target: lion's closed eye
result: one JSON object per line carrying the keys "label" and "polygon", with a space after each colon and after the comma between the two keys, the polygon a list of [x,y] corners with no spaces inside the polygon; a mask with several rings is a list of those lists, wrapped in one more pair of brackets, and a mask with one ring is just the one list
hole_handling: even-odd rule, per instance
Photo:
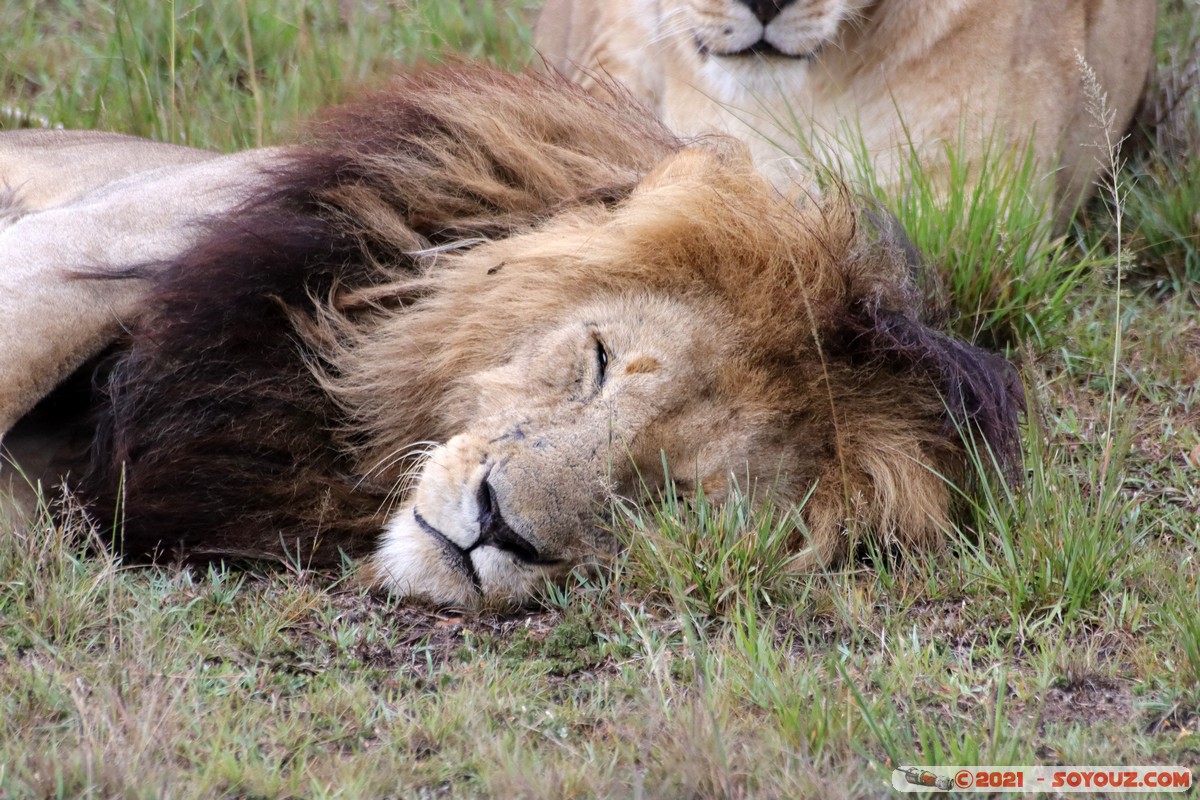
{"label": "lion's closed eye", "polygon": [[609,353],[603,340],[597,337],[595,340],[595,347],[597,370],[597,385],[603,388],[610,358]]}

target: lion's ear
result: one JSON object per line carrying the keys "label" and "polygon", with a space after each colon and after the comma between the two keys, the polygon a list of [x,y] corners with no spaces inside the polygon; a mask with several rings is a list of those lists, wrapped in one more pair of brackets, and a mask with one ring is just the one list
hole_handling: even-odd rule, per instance
{"label": "lion's ear", "polygon": [[1024,389],[1014,366],[1003,357],[935,330],[908,314],[883,307],[875,302],[859,301],[849,309],[838,332],[829,343],[835,353],[861,365],[876,364],[927,380],[938,393],[944,406],[947,436],[986,443],[1006,471],[1014,469],[1018,453],[1018,415],[1025,407]]}
{"label": "lion's ear", "polygon": [[869,302],[884,308],[904,311],[926,319],[928,299],[942,294],[936,269],[931,269],[924,255],[911,239],[905,227],[895,215],[873,198],[854,197],[853,201],[856,227],[856,239],[853,256],[840,266],[847,281],[847,295],[862,304]]}

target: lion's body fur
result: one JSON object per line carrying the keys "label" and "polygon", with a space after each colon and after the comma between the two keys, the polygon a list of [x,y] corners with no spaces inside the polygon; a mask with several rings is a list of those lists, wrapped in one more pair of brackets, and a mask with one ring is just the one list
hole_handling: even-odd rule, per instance
{"label": "lion's body fur", "polygon": [[[583,555],[546,531],[589,539],[587,515],[601,478],[623,493],[665,457],[677,475],[693,475],[717,498],[742,474],[757,478],[781,503],[798,502],[816,482],[796,545],[811,545],[814,564],[843,557],[858,530],[921,548],[936,545],[949,521],[952,491],[942,478],[965,474],[963,430],[974,430],[1002,452],[1011,447],[1020,394],[1005,363],[924,326],[910,261],[881,226],[872,227],[844,196],[791,202],[775,195],[738,144],[718,140],[687,149],[637,109],[622,110],[557,81],[462,68],[418,75],[326,116],[309,142],[271,156],[255,181],[233,180],[244,201],[158,267],[128,273],[140,290],[139,311],[100,376],[99,429],[79,490],[101,517],[119,510],[119,543],[128,553],[271,557],[321,564],[380,548],[369,566],[379,583],[451,604],[468,604],[470,586],[423,587],[394,552],[444,567],[445,555],[430,543],[378,545],[385,523],[393,544],[426,516],[452,541],[451,511],[436,511],[429,487],[394,494],[416,467],[466,470],[462,491],[498,499],[534,554]],[[557,395],[555,346],[572,360],[574,325],[597,327],[612,347],[609,384],[582,390],[591,352]],[[458,541],[477,589],[521,595],[532,583],[511,576]],[[437,447],[427,462],[412,455],[423,442]]]}
{"label": "lion's body fur", "polygon": [[30,130],[0,135],[0,185],[9,195],[7,221],[0,210],[0,358],[0,436],[75,369],[102,350],[142,309],[143,286],[135,281],[110,281],[104,274],[113,267],[156,263],[173,257],[200,233],[199,220],[232,208],[252,187],[259,168],[274,152],[263,150],[226,156],[107,133]]}

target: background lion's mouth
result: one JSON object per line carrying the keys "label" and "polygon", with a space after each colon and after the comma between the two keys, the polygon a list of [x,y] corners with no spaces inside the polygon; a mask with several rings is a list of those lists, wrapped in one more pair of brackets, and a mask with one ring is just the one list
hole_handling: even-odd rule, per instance
{"label": "background lion's mouth", "polygon": [[789,53],[782,50],[765,39],[761,39],[748,47],[733,51],[723,51],[715,49],[698,37],[695,40],[699,53],[703,56],[717,56],[725,58],[754,57],[766,57],[797,60],[813,60],[819,55],[824,46],[819,46],[812,50],[800,53]]}

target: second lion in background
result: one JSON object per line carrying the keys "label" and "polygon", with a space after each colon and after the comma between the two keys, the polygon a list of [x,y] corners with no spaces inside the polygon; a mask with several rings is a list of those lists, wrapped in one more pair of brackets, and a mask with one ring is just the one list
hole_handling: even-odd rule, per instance
{"label": "second lion in background", "polygon": [[1156,0],[695,0],[547,0],[536,28],[536,46],[549,66],[600,92],[607,76],[620,82],[682,136],[726,132],[747,140],[758,163],[782,185],[796,179],[796,158],[814,157],[837,170],[867,160],[877,182],[886,187],[902,186],[913,155],[941,181],[948,165],[947,146],[957,151],[970,182],[976,181],[985,157],[1019,156],[1030,146],[1045,194],[1061,223],[1089,193],[1101,171],[1107,146],[1128,128],[1153,62]]}

